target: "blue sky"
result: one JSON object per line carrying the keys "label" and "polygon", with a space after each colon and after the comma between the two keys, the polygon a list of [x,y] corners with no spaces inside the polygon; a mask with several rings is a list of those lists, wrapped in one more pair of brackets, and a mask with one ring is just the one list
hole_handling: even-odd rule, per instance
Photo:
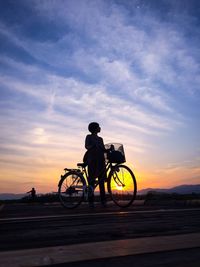
{"label": "blue sky", "polygon": [[2,192],[21,192],[34,185],[41,192],[55,191],[60,173],[65,166],[74,167],[76,162],[81,161],[84,151],[84,140],[87,133],[87,126],[90,121],[98,121],[102,128],[101,134],[105,142],[119,142],[124,144],[128,165],[136,171],[139,187],[168,187],[183,183],[191,184],[200,183],[200,125],[199,121],[200,115],[200,70],[199,66],[200,52],[200,34],[199,30],[200,16],[200,2],[192,0],[154,0],[144,1],[140,0],[124,1],[120,0],[98,1],[75,0],[11,1],[0,0],[0,107],[1,139],[0,156],[1,172],[0,176]]}

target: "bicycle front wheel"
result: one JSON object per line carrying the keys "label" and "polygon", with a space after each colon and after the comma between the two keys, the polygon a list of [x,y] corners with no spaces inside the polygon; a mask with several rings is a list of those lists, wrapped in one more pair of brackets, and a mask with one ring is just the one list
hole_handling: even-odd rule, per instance
{"label": "bicycle front wheel", "polygon": [[130,206],[133,202],[136,196],[137,190],[137,185],[135,177],[131,169],[124,165],[116,165],[111,172],[110,175],[108,182],[108,192],[109,192],[114,203],[120,207],[124,208]]}
{"label": "bicycle front wheel", "polygon": [[83,201],[84,195],[84,189],[86,185],[86,182],[84,178],[81,173],[75,172],[69,172],[62,176],[62,177],[59,183],[58,188],[58,192],[59,198],[63,206],[70,209],[75,208]]}

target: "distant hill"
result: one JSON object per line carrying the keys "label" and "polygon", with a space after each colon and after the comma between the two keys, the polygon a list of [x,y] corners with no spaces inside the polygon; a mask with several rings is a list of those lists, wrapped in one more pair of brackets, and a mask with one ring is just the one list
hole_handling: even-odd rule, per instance
{"label": "distant hill", "polygon": [[149,192],[154,192],[167,193],[172,194],[170,193],[185,194],[189,194],[196,193],[200,194],[200,184],[196,184],[198,185],[182,185],[167,189],[155,188],[151,188],[143,189],[138,191],[138,194],[147,194]]}
{"label": "distant hill", "polygon": [[15,200],[20,199],[27,195],[28,194],[20,194],[6,193],[1,193],[0,196],[0,200]]}
{"label": "distant hill", "polygon": [[[196,184],[198,185],[182,185],[174,187],[169,189],[155,188],[148,188],[140,190],[138,190],[138,194],[143,195],[147,194],[149,192],[167,193],[169,194],[173,193],[182,194],[190,194],[195,193],[200,194],[200,184]],[[28,196],[28,194],[21,194],[5,193],[1,193],[0,196],[0,200],[15,200],[20,199],[26,196]]]}

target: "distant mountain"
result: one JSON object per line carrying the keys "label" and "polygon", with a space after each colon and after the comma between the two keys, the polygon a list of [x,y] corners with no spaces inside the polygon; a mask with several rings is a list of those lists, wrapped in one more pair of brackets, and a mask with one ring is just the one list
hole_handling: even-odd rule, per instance
{"label": "distant mountain", "polygon": [[15,200],[20,199],[27,195],[28,194],[20,194],[6,193],[1,193],[0,196],[0,200]]}
{"label": "distant mountain", "polygon": [[155,188],[151,188],[143,189],[138,191],[138,194],[147,194],[148,192],[152,192],[169,193],[186,194],[199,193],[200,195],[200,184],[196,184],[198,185],[182,185],[178,186],[168,189]]}
{"label": "distant mountain", "polygon": [[[155,188],[148,188],[140,190],[138,190],[138,194],[142,194],[144,195],[148,193],[148,192],[167,193],[188,194],[196,193],[200,194],[200,184],[196,184],[198,185],[182,185],[174,187],[169,189]],[[0,200],[15,200],[20,199],[28,195],[26,194],[19,194],[7,193],[4,193],[0,194]],[[98,192],[95,193],[98,194]]]}

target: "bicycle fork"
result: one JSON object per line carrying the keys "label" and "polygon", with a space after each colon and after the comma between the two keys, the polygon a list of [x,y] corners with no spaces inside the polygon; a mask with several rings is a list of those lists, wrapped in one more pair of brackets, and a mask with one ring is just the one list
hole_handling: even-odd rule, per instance
{"label": "bicycle fork", "polygon": [[113,175],[115,183],[119,186],[122,187],[126,186],[125,185],[120,178],[119,178],[117,173],[115,172],[114,171],[114,175]]}

